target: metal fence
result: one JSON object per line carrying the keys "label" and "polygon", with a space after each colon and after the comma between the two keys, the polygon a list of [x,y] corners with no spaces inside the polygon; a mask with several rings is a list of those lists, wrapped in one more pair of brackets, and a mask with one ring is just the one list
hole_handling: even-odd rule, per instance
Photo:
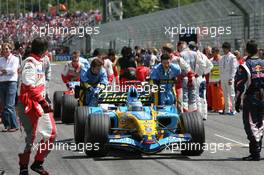
{"label": "metal fence", "polygon": [[[202,46],[209,45],[216,46],[220,46],[224,40],[231,43],[234,48],[242,50],[244,48],[246,40],[245,37],[245,27],[244,16],[240,9],[229,0],[205,0],[200,2],[181,7],[157,12],[127,19],[121,21],[117,21],[100,25],[100,34],[95,36],[91,36],[91,44],[85,43],[86,51],[99,47],[100,48],[115,48],[118,52],[124,46],[129,46],[133,47],[136,45],[147,48],[154,47],[159,48],[166,42],[172,42],[174,45],[179,39],[179,34],[172,35],[165,31],[170,27],[179,28],[179,25],[186,27],[196,27],[203,31],[198,37],[199,44]],[[249,13],[249,38],[256,39],[261,47],[264,47],[264,0],[237,0],[241,6],[246,9],[247,13]],[[231,26],[231,33],[217,34],[212,36],[212,31],[208,35],[203,27],[212,28],[216,27],[217,29],[220,27],[226,28]],[[83,48],[84,46],[83,41],[78,38],[74,38],[72,42],[75,48]]]}

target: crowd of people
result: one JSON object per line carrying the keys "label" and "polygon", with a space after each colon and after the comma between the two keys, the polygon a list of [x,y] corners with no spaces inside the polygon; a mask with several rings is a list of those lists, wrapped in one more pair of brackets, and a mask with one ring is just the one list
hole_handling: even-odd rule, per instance
{"label": "crowd of people", "polygon": [[[239,112],[243,103],[243,119],[246,132],[250,141],[250,156],[244,160],[260,160],[261,141],[263,130],[264,80],[264,59],[263,50],[257,48],[257,44],[253,41],[248,42],[245,57],[237,50],[233,52],[230,43],[224,42],[221,48],[207,46],[201,51],[195,42],[186,43],[185,41],[179,41],[175,47],[170,43],[164,44],[160,50],[154,48],[146,49],[137,46],[133,49],[127,46],[123,47],[120,57],[113,49],[106,50],[98,48],[94,50],[93,57],[88,59],[80,58],[80,51],[73,51],[72,56],[72,61],[66,64],[61,76],[65,84],[71,81],[80,81],[79,105],[97,106],[96,99],[99,93],[107,86],[121,85],[129,81],[156,83],[162,80],[173,80],[173,83],[165,84],[165,91],[157,93],[159,98],[155,101],[155,105],[176,105],[181,112],[190,112],[197,111],[201,113],[205,121],[207,117],[207,110],[221,114],[234,115]],[[3,43],[0,48],[0,100],[2,108],[1,116],[4,127],[1,132],[16,132],[19,128],[17,116],[25,129],[26,137],[26,147],[19,154],[20,175],[27,174],[31,147],[36,135],[37,128],[40,127],[43,138],[42,143],[54,142],[56,134],[56,126],[53,118],[48,86],[51,76],[50,56],[48,52],[48,40],[43,38],[35,38],[26,52],[19,44]],[[47,174],[42,165],[49,150],[36,153],[34,164],[30,168],[40,174]],[[243,98],[247,99],[246,104]]]}
{"label": "crowd of people", "polygon": [[[59,15],[54,16],[39,12],[22,14],[22,13],[18,16],[13,14],[5,15],[0,15],[0,41],[18,41],[23,44],[24,43],[26,44],[31,42],[34,38],[38,36],[36,30],[40,27],[45,27],[48,25],[55,28],[61,27],[68,28],[82,26],[92,26],[99,22],[96,17],[101,13],[97,10],[93,11],[87,12],[76,12],[72,13],[66,12]],[[56,33],[53,35],[48,35],[50,45],[54,45],[61,42],[71,34],[66,32],[64,35]]]}

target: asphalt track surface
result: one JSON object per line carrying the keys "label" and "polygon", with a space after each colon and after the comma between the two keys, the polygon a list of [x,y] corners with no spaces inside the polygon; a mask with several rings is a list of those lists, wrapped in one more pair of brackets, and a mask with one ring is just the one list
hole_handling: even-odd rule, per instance
{"label": "asphalt track surface", "polygon": [[[248,142],[243,127],[241,117],[241,113],[235,117],[227,116],[221,116],[217,114],[209,113],[208,119],[205,123],[206,141],[209,149],[200,156],[194,157],[190,157],[182,156],[179,152],[170,150],[154,155],[140,155],[122,150],[113,150],[106,157],[100,158],[94,158],[86,157],[84,153],[72,150],[56,150],[52,151],[47,160],[45,166],[49,171],[51,175],[85,175],[89,174],[94,175],[135,175],[139,174],[150,175],[170,175],[175,174],[180,175],[184,174],[189,175],[209,174],[218,175],[239,175],[243,174],[248,175],[263,174],[264,163],[264,159],[258,162],[249,162],[241,161],[241,157],[248,155]],[[13,133],[0,133],[0,168],[4,169],[7,175],[17,175],[19,170],[17,154],[19,147],[24,141],[24,133],[19,132]],[[57,143],[73,143],[73,124],[67,125],[57,122],[58,135],[57,139]],[[63,67],[62,65],[52,65],[52,79],[50,85],[50,94],[56,91],[65,89],[60,77],[60,73]],[[215,150],[216,143],[219,149]],[[227,144],[224,149],[222,144]],[[29,174],[34,174],[31,170]],[[261,156],[264,157],[263,151]]]}

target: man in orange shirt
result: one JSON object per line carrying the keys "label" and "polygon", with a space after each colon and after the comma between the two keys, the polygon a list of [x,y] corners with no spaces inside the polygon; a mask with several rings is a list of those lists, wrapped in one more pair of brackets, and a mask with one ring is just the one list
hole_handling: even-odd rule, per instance
{"label": "man in orange shirt", "polygon": [[212,95],[211,94],[212,102],[212,110],[215,112],[222,112],[221,110],[225,109],[224,108],[224,100],[223,93],[220,82],[220,69],[219,62],[221,58],[220,54],[220,50],[216,47],[215,46],[212,50],[213,59],[212,57],[211,60],[214,66],[209,75],[209,90]]}

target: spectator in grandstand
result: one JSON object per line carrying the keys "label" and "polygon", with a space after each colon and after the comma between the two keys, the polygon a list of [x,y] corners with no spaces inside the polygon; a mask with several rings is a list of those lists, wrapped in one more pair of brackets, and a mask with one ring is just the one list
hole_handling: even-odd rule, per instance
{"label": "spectator in grandstand", "polygon": [[212,48],[212,52],[213,58],[212,56],[211,60],[213,64],[213,67],[209,75],[209,90],[211,94],[212,99],[212,103],[211,105],[213,112],[218,112],[216,113],[223,112],[222,110],[224,109],[224,101],[223,92],[221,87],[220,78],[220,63],[221,57],[219,48],[215,47]]}
{"label": "spectator in grandstand", "polygon": [[137,80],[141,81],[142,82],[146,81],[147,77],[149,76],[150,70],[148,67],[144,66],[144,61],[143,63],[142,57],[139,57],[139,59],[137,61],[136,76]]}
{"label": "spectator in grandstand", "polygon": [[[213,68],[213,64],[212,63],[206,55],[201,52],[200,51],[197,44],[193,42],[192,47],[189,48],[195,50],[197,54],[197,59],[195,67],[195,72],[194,70],[195,76],[195,85],[196,95],[197,107],[198,111],[202,114],[203,118],[203,120],[207,120],[207,116],[208,110],[206,95],[206,82],[205,75],[210,73],[211,69]],[[199,63],[199,60],[202,60],[200,61],[205,63]]]}
{"label": "spectator in grandstand", "polygon": [[119,84],[119,77],[118,70],[117,66],[118,58],[116,55],[114,50],[113,49],[109,49],[108,56],[111,61],[112,61],[113,65],[113,71],[115,80],[115,84]]}
{"label": "spectator in grandstand", "polygon": [[0,100],[2,103],[4,108],[2,114],[4,127],[3,132],[13,132],[18,130],[18,125],[16,117],[15,105],[15,101],[17,92],[17,87],[19,63],[19,59],[11,53],[12,49],[12,47],[10,43],[5,43],[3,44],[2,45],[2,56],[4,56],[0,58]]}
{"label": "spectator in grandstand", "polygon": [[[158,81],[163,80],[170,80],[174,81],[181,73],[181,69],[180,69],[179,65],[171,63],[171,59],[169,54],[163,54],[161,57],[161,63],[154,67],[151,72],[150,75],[151,82],[160,86],[161,86],[160,82]],[[171,84],[165,83],[167,84],[163,84],[163,90],[158,91],[160,92],[156,92],[154,93],[158,93],[158,99],[155,99],[156,106],[157,105],[171,105],[176,104],[176,100],[173,88],[175,87],[175,84],[173,83],[169,83]]]}
{"label": "spectator in grandstand", "polygon": [[236,56],[237,62],[238,65],[242,65],[245,61],[243,57],[241,55],[240,51],[236,50],[235,52],[234,50],[234,55]]}
{"label": "spectator in grandstand", "polygon": [[224,110],[221,114],[235,115],[236,114],[235,107],[235,98],[234,83],[234,79],[238,64],[237,65],[237,60],[235,56],[231,52],[231,44],[227,42],[224,42],[222,46],[222,47],[224,54],[222,57],[222,59],[220,61],[220,74],[221,84],[223,91],[224,97],[224,101],[225,105]]}
{"label": "spectator in grandstand", "polygon": [[120,67],[120,71],[119,76],[120,74],[120,84],[128,80],[131,80],[136,79],[136,64],[134,55],[132,53],[132,49],[129,47],[123,47],[121,52],[122,56],[118,61],[118,63]]}
{"label": "spectator in grandstand", "polygon": [[38,131],[42,137],[40,142],[44,146],[38,147],[36,154],[35,159],[33,163],[30,168],[39,174],[49,174],[43,167],[44,160],[47,156],[50,151],[49,145],[54,143],[56,136],[56,127],[55,122],[53,116],[51,105],[46,101],[45,96],[45,72],[43,62],[43,57],[48,47],[48,43],[46,39],[42,38],[37,38],[32,41],[31,53],[29,57],[24,60],[23,65],[21,72],[21,83],[20,94],[17,108],[19,113],[20,120],[26,134],[25,142],[26,142],[22,150],[19,150],[19,157],[20,175],[28,175],[28,165],[30,161],[30,156],[32,147]]}
{"label": "spectator in grandstand", "polygon": [[91,64],[90,68],[86,71],[85,72],[83,68],[82,70],[80,80],[81,80],[80,87],[81,88],[79,94],[79,105],[82,106],[97,106],[97,99],[99,92],[103,90],[107,85],[108,83],[107,79],[107,75],[106,71],[103,66],[103,62],[101,59],[95,58],[91,63]]}

